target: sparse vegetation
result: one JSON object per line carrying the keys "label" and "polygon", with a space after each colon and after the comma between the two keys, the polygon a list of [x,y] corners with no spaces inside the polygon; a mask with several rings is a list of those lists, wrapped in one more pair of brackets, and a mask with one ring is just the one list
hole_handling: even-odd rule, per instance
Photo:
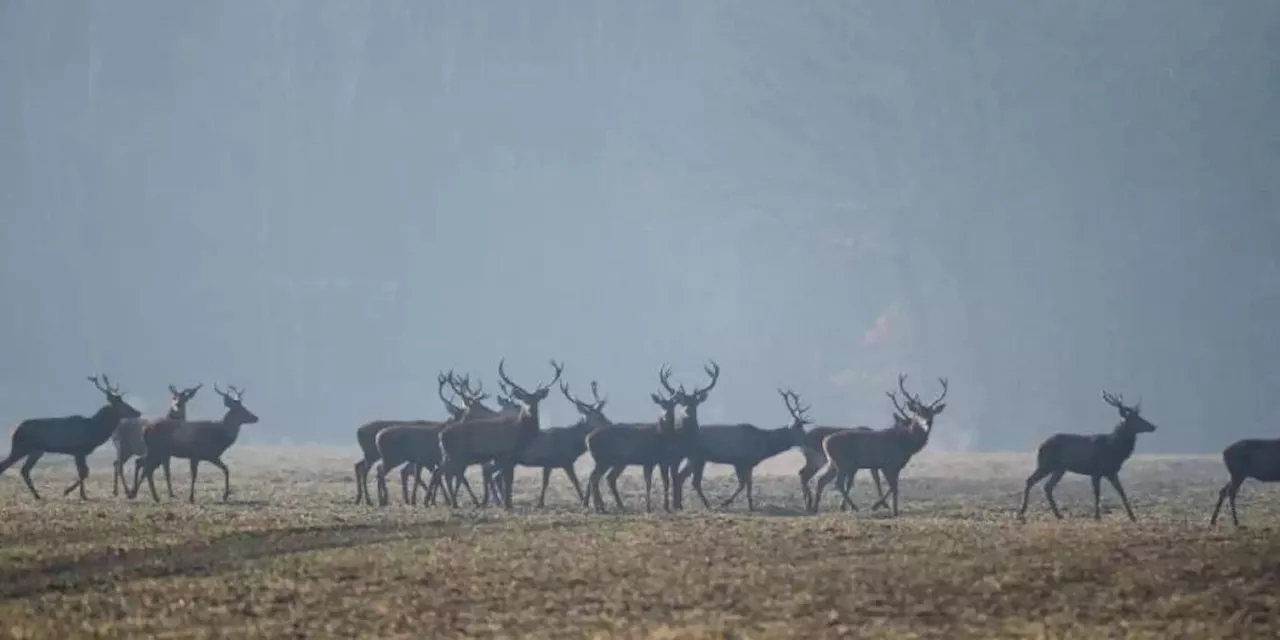
{"label": "sparse vegetation", "polygon": [[[4,637],[143,636],[331,637],[580,636],[708,637],[734,632],[751,637],[1027,637],[1256,637],[1270,635],[1280,596],[1274,587],[1280,566],[1280,495],[1263,485],[1239,498],[1251,527],[1209,528],[1208,519],[1226,476],[1220,456],[1134,456],[1125,466],[1126,490],[1144,518],[1132,525],[1119,505],[1103,504],[1103,522],[1095,522],[1088,479],[1066,477],[1056,495],[1067,519],[1033,511],[1024,525],[1015,518],[1031,453],[952,456],[921,453],[902,474],[902,491],[911,497],[896,520],[881,511],[807,516],[793,476],[803,457],[790,451],[756,468],[757,512],[594,515],[579,507],[570,483],[553,481],[547,509],[535,509],[540,477],[536,469],[516,475],[514,510],[352,506],[349,448],[243,448],[228,449],[226,460],[237,469],[238,489],[231,502],[134,502],[109,497],[107,473],[89,477],[92,499],[31,500],[18,477],[0,477],[0,615]],[[60,487],[74,465],[69,458],[51,458],[32,475],[41,488]],[[710,466],[705,489],[716,498],[727,497],[737,484],[732,475]],[[618,483],[632,506],[643,489],[639,476]],[[216,477],[202,478],[196,490],[211,497],[222,488]],[[112,452],[103,449],[89,458],[91,466],[110,469]]]}

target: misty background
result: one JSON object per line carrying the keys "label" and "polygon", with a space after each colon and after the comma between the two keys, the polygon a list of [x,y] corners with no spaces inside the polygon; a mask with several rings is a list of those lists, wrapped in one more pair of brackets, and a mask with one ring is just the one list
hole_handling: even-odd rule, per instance
{"label": "misty background", "polygon": [[[1266,0],[1202,1],[767,2],[762,1],[549,2],[0,0],[0,420],[94,412],[102,400],[84,376],[105,370],[147,414],[164,412],[168,384],[206,383],[191,415],[221,416],[212,383],[241,385],[262,422],[244,429],[244,441],[353,444],[352,430],[367,419],[443,417],[434,382],[441,368],[469,372],[495,390],[498,358],[523,387],[551,378],[547,358],[561,359],[575,391],[598,378],[615,421],[653,418],[658,366],[670,361],[679,382],[704,385],[703,362],[714,357],[724,372],[701,418],[780,427],[789,418],[774,388],[796,388],[820,423],[887,425],[896,372],[927,398],[948,375],[952,391],[929,450],[1027,450],[1053,431],[1107,431],[1117,418],[1098,396],[1103,387],[1137,400],[1160,431],[1141,440],[1138,451],[1217,451],[1235,437],[1276,435],[1272,397],[1280,378],[1280,4]],[[544,426],[576,418],[558,392],[544,405]]]}

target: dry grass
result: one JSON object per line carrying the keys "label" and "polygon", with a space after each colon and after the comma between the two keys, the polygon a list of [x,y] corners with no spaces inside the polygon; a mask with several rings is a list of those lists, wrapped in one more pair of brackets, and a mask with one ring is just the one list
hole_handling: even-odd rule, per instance
{"label": "dry grass", "polygon": [[[516,512],[352,506],[351,451],[321,448],[232,450],[234,503],[219,504],[220,473],[202,468],[199,503],[113,500],[105,451],[94,460],[90,502],[52,497],[39,504],[30,498],[14,470],[0,477],[0,637],[138,636],[309,636],[444,637],[466,635],[681,637],[829,637],[1225,637],[1274,636],[1280,574],[1280,501],[1273,492],[1251,483],[1241,504],[1248,529],[1207,529],[1206,522],[1223,475],[1218,457],[1136,457],[1123,475],[1141,522],[1129,524],[1108,488],[1104,521],[1093,522],[1087,481],[1064,481],[1058,493],[1069,519],[1053,521],[1037,489],[1029,524],[1019,525],[1012,518],[1030,455],[923,456],[907,471],[902,517],[893,522],[879,513],[800,515],[794,456],[775,459],[757,483],[760,514],[706,513],[696,505],[683,515],[588,515],[572,504],[572,489],[557,475],[549,500],[560,506],[539,511],[529,507],[537,484],[524,473]],[[71,482],[72,468],[48,462],[36,476],[48,497]],[[637,471],[623,478],[630,508],[642,504]],[[723,498],[732,487],[725,476],[708,481],[709,492]],[[175,490],[185,495],[185,466],[175,466]],[[864,508],[871,500],[865,477],[859,492]]]}

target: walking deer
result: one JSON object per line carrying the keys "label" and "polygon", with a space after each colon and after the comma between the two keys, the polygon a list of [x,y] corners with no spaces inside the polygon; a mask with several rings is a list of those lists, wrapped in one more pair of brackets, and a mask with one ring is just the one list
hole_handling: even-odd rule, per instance
{"label": "walking deer", "polygon": [[[117,455],[113,464],[113,496],[118,496],[120,487],[123,483],[126,496],[131,490],[123,469],[131,457],[135,459],[133,482],[137,483],[141,476],[142,462],[145,455],[145,444],[142,436],[144,427],[155,420],[141,417],[121,420],[111,438]],[[186,407],[200,389],[202,384],[180,390],[170,384],[171,402],[164,418],[182,420],[187,418]],[[170,469],[167,463],[163,468],[169,497],[173,498]],[[69,494],[77,485],[72,485],[63,494]]]}
{"label": "walking deer", "polygon": [[1280,482],[1280,439],[1243,439],[1232,444],[1223,451],[1223,459],[1231,479],[1221,490],[1211,518],[1211,525],[1215,525],[1224,499],[1229,499],[1232,520],[1235,526],[1240,526],[1236,506],[1236,499],[1241,486],[1245,480],[1252,478],[1264,483]]}
{"label": "walking deer", "polygon": [[[652,511],[652,472],[655,467],[660,467],[663,484],[663,508],[668,511],[674,506],[668,499],[681,446],[676,428],[676,409],[679,404],[675,397],[664,397],[657,393],[651,393],[650,398],[663,410],[655,423],[615,423],[604,421],[601,415],[592,418],[603,423],[586,436],[586,446],[595,463],[587,483],[585,507],[593,503],[595,510],[600,513],[606,512],[599,486],[602,479],[607,481],[618,511],[624,508],[617,486],[617,480],[629,465],[638,465],[642,467],[645,486],[645,512]],[[664,367],[659,376],[663,378],[670,372]]]}
{"label": "walking deer", "polygon": [[54,418],[35,418],[22,421],[13,429],[10,453],[0,463],[0,474],[22,459],[27,459],[20,469],[20,474],[34,498],[39,500],[40,496],[31,480],[30,471],[46,452],[73,456],[76,466],[80,498],[87,499],[84,483],[90,473],[86,457],[109,439],[121,420],[140,417],[141,413],[124,400],[122,392],[110,383],[107,375],[87,377],[106,398],[107,403],[90,417],[79,415]]}
{"label": "walking deer", "polygon": [[1089,476],[1092,484],[1095,519],[1101,519],[1100,498],[1100,481],[1106,478],[1120,497],[1130,521],[1136,520],[1118,476],[1122,466],[1135,450],[1137,434],[1154,432],[1157,427],[1140,415],[1140,402],[1132,406],[1125,406],[1122,397],[1103,390],[1102,395],[1104,402],[1118,410],[1121,420],[1110,433],[1089,435],[1061,433],[1050,436],[1038,447],[1036,468],[1026,481],[1018,518],[1024,521],[1031,489],[1044,478],[1049,478],[1044,487],[1045,495],[1053,513],[1059,520],[1063,517],[1053,496],[1053,490],[1067,472]]}
{"label": "walking deer", "polygon": [[501,469],[503,484],[502,496],[504,507],[510,510],[514,469],[518,455],[540,434],[539,404],[548,395],[550,386],[559,381],[564,365],[551,361],[555,374],[551,382],[545,385],[538,385],[532,394],[506,377],[503,358],[498,367],[499,377],[507,384],[513,395],[523,406],[517,415],[501,415],[480,419],[472,419],[446,426],[439,435],[442,458],[441,464],[433,471],[428,493],[438,486],[444,489],[451,507],[457,508],[457,497],[452,482],[440,482],[457,477],[469,466],[495,461]]}
{"label": "walking deer", "polygon": [[824,438],[823,447],[828,461],[815,489],[811,511],[815,511],[820,502],[823,489],[833,479],[845,479],[835,485],[852,507],[852,500],[846,492],[852,488],[852,477],[859,469],[880,469],[888,486],[888,496],[892,496],[892,514],[896,517],[898,512],[900,474],[912,457],[926,446],[933,427],[934,419],[946,409],[943,402],[948,390],[947,378],[939,378],[942,389],[940,396],[929,404],[924,403],[905,390],[906,374],[899,374],[899,388],[907,397],[908,408],[901,407],[894,392],[887,392],[900,419],[911,421],[909,428],[863,431],[847,430],[834,433]]}
{"label": "walking deer", "polygon": [[766,430],[750,424],[722,425],[699,425],[693,450],[697,452],[697,457],[691,457],[675,482],[680,485],[692,474],[694,489],[706,508],[711,508],[702,490],[703,471],[707,463],[732,465],[739,485],[732,495],[721,503],[721,508],[727,508],[746,489],[749,511],[754,511],[753,484],[753,469],[763,461],[802,444],[805,436],[804,426],[811,422],[805,415],[809,407],[801,406],[795,393],[778,389],[792,418],[791,423],[778,429]]}
{"label": "walking deer", "polygon": [[[228,385],[229,393],[222,391],[215,383],[214,390],[220,396],[227,411],[221,420],[161,420],[146,426],[143,433],[146,450],[143,472],[154,500],[159,502],[153,479],[155,469],[173,458],[187,459],[190,464],[190,483],[189,502],[194,503],[198,464],[203,460],[220,469],[224,475],[223,502],[228,501],[231,493],[228,467],[220,458],[236,440],[243,425],[258,423],[259,418],[243,405],[243,389]],[[134,499],[140,489],[137,482],[129,497]]]}

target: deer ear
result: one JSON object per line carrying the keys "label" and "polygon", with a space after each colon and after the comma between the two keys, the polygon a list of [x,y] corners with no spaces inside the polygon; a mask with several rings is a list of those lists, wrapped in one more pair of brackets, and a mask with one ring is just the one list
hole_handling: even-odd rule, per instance
{"label": "deer ear", "polygon": [[947,404],[943,403],[937,406],[933,411],[934,415],[938,415],[938,414],[942,413],[946,406],[946,405]]}

